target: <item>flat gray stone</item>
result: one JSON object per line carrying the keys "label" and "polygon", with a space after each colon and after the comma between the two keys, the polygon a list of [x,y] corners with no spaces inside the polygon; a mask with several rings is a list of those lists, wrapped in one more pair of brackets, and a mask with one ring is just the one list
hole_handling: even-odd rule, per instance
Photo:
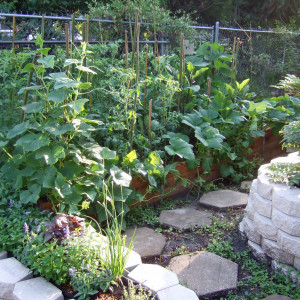
{"label": "flat gray stone", "polygon": [[199,299],[194,291],[191,290],[179,284],[168,288],[164,289],[158,292],[157,295],[158,299],[161,300],[197,300]]}
{"label": "flat gray stone", "polygon": [[161,290],[177,285],[179,282],[176,274],[158,265],[150,264],[141,264],[128,274],[128,278],[136,282],[141,284],[145,287],[149,288],[153,293],[157,293]]}
{"label": "flat gray stone", "polygon": [[273,188],[272,198],[273,206],[274,207],[289,215],[293,216],[298,217],[300,218],[300,189],[298,188],[292,188],[288,186],[284,185],[278,185]]}
{"label": "flat gray stone", "polygon": [[196,254],[188,255],[183,255],[172,258],[169,265],[169,270],[170,270],[176,273],[181,283],[194,291],[198,297],[215,296],[237,288],[238,264],[211,253],[203,251]]}
{"label": "flat gray stone", "polygon": [[281,249],[278,244],[274,241],[263,238],[262,241],[261,246],[263,250],[267,255],[273,259],[285,264],[288,264],[293,265],[294,260],[294,256]]}
{"label": "flat gray stone", "polygon": [[134,233],[133,244],[133,250],[135,251],[143,257],[147,257],[156,256],[161,254],[165,246],[166,242],[166,238],[162,234],[158,233],[152,229],[145,227],[138,228],[132,228],[125,231],[125,235],[127,236],[126,241],[126,246],[128,247],[130,241]]}
{"label": "flat gray stone", "polygon": [[243,190],[250,190],[251,186],[253,181],[252,180],[248,180],[246,181],[242,181],[240,185],[240,188]]}
{"label": "flat gray stone", "polygon": [[276,294],[277,295],[272,295],[262,299],[260,300],[293,300],[293,299],[289,297]]}
{"label": "flat gray stone", "polygon": [[13,290],[16,283],[20,281],[32,278],[32,272],[27,268],[19,262],[19,261],[12,257],[13,258],[9,258],[1,260],[0,261],[0,298],[7,299],[13,299]]}
{"label": "flat gray stone", "polygon": [[274,225],[271,219],[261,215],[259,213],[255,212],[254,219],[254,227],[256,231],[264,237],[272,240],[277,241],[277,234],[278,230]]}
{"label": "flat gray stone", "polygon": [[262,261],[266,260],[266,256],[263,250],[260,246],[261,245],[255,244],[257,243],[251,242],[249,239],[248,244],[248,245],[251,250],[253,254],[256,258],[257,260]]}
{"label": "flat gray stone", "polygon": [[41,277],[38,277],[33,279],[23,281],[16,283],[13,293],[13,300],[40,300],[42,299],[47,300],[64,300],[61,290],[56,287]]}
{"label": "flat gray stone", "polygon": [[212,208],[218,209],[222,209],[238,207],[244,207],[247,205],[247,201],[248,195],[244,193],[228,190],[218,190],[220,191],[215,191],[205,194],[200,198],[199,203],[202,205]]}
{"label": "flat gray stone", "polygon": [[188,229],[192,227],[196,227],[196,226],[200,227],[204,225],[211,225],[212,222],[211,217],[212,215],[209,213],[204,211],[200,211],[192,208],[179,208],[181,209],[167,210],[163,210],[160,214],[159,219],[160,223],[164,225],[171,226],[178,229]]}
{"label": "flat gray stone", "polygon": [[244,227],[244,231],[248,239],[253,242],[257,244],[260,244],[261,240],[261,235],[258,233],[254,227],[254,225],[253,221],[246,216],[245,216],[243,220]]}
{"label": "flat gray stone", "polygon": [[300,237],[300,218],[298,217],[290,216],[286,214],[275,208],[273,208],[272,215],[272,220],[274,225],[278,228],[294,236],[296,236]]}
{"label": "flat gray stone", "polygon": [[7,257],[7,252],[5,251],[0,251],[0,260],[8,258]]}
{"label": "flat gray stone", "polygon": [[278,232],[278,241],[277,241],[280,247],[287,252],[296,256],[299,256],[300,250],[300,237],[296,237],[288,234],[280,230]]}
{"label": "flat gray stone", "polygon": [[129,257],[124,270],[125,274],[123,272],[123,275],[126,275],[135,268],[142,263],[141,256],[136,252],[132,250],[129,255]]}

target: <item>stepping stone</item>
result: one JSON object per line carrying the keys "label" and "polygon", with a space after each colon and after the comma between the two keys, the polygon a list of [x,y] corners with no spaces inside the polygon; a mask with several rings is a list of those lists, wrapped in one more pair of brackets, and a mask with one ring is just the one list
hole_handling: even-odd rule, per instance
{"label": "stepping stone", "polygon": [[211,218],[211,214],[204,211],[200,211],[195,209],[189,208],[179,208],[181,209],[167,210],[163,210],[160,215],[159,217],[160,223],[164,225],[171,226],[178,229],[188,229],[196,226],[200,227],[204,225],[211,225],[212,221]]}
{"label": "stepping stone", "polygon": [[176,285],[169,288],[164,289],[158,292],[157,295],[158,299],[161,300],[197,300],[199,299],[195,292],[181,285]]}
{"label": "stepping stone", "polygon": [[0,251],[0,260],[8,258],[7,257],[7,252],[5,251]]}
{"label": "stepping stone", "polygon": [[141,264],[131,272],[128,274],[128,278],[150,289],[154,294],[162,290],[179,284],[179,282],[176,274],[158,265],[150,264]]}
{"label": "stepping stone", "polygon": [[202,205],[212,208],[220,210],[228,208],[241,207],[246,207],[247,204],[248,194],[243,193],[229,190],[218,190],[220,191],[215,191],[205,194],[200,198],[199,203]]}
{"label": "stepping stone", "polygon": [[240,185],[240,188],[243,190],[250,190],[251,186],[253,181],[249,180],[251,181],[242,181]]}
{"label": "stepping stone", "polygon": [[180,282],[196,293],[198,297],[216,296],[237,288],[238,265],[232,261],[228,260],[209,252],[203,251],[196,254],[178,256],[171,259],[169,266],[169,270],[176,273]]}
{"label": "stepping stone", "polygon": [[157,256],[161,254],[165,246],[166,242],[166,238],[162,234],[158,233],[152,229],[145,227],[138,228],[132,228],[125,231],[125,235],[127,236],[126,241],[126,246],[128,246],[133,235],[134,235],[133,242],[133,250],[140,254],[144,258],[153,256]]}
{"label": "stepping stone", "polygon": [[41,277],[39,277],[32,279],[23,281],[16,283],[13,292],[13,300],[39,300],[43,299],[52,300],[64,300],[61,290],[56,287]]}
{"label": "stepping stone", "polygon": [[277,295],[272,295],[262,299],[260,300],[293,300],[293,299],[289,297],[276,294]]}
{"label": "stepping stone", "polygon": [[32,272],[17,260],[16,259],[12,257],[13,258],[9,258],[1,260],[0,261],[0,299],[13,299],[13,290],[16,283],[20,281],[32,278]]}
{"label": "stepping stone", "polygon": [[123,275],[126,275],[135,268],[139,265],[142,264],[141,256],[136,252],[132,250],[129,255],[128,261],[127,261]]}

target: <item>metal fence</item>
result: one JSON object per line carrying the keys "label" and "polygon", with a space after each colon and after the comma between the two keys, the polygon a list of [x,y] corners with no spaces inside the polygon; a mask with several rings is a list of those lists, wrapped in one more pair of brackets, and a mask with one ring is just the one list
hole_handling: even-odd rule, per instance
{"label": "metal fence", "polygon": [[[234,39],[236,39],[239,43],[237,71],[237,80],[241,81],[246,78],[250,78],[251,88],[260,94],[269,94],[274,91],[270,86],[278,83],[281,78],[288,73],[300,75],[300,32],[281,32],[269,30],[261,30],[221,27],[218,22],[213,26],[190,26],[194,43],[190,41],[190,47],[186,48],[188,54],[192,53],[194,48],[200,43],[207,42],[218,42],[226,47],[226,50],[230,53],[233,47]],[[45,44],[65,44],[65,23],[68,23],[68,27],[71,32],[72,26],[72,17],[29,15],[0,13],[0,48],[4,48],[11,47],[12,43],[15,45],[28,46],[34,44],[34,39],[38,32],[41,32],[42,21],[44,18],[44,36]],[[93,44],[105,41],[110,42],[118,40],[124,40],[124,35],[125,29],[128,33],[129,43],[131,43],[129,22],[108,20],[89,19],[89,43]],[[158,26],[155,36],[153,33],[153,24],[141,22],[141,31],[142,33],[140,43],[147,43],[150,45],[155,43],[154,36],[158,39],[158,43],[161,55],[174,51],[174,46],[178,46],[179,37],[180,33],[173,30],[162,31]],[[82,23],[87,21],[87,18],[79,17],[73,20],[76,21],[74,42],[79,44],[82,39],[81,30]],[[13,22],[15,24],[14,39],[13,38]]]}

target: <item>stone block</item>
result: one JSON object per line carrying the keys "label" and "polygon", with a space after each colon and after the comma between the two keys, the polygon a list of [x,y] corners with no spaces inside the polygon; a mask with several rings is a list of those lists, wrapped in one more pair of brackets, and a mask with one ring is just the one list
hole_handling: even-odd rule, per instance
{"label": "stone block", "polygon": [[61,290],[45,280],[45,279],[41,277],[36,278],[19,282],[15,285],[13,293],[13,299],[16,300],[39,300],[43,299],[60,300],[64,300]]}
{"label": "stone block", "polygon": [[240,233],[244,236],[245,234],[244,219],[239,223],[239,229]]}
{"label": "stone block", "polygon": [[278,241],[277,241],[280,247],[287,252],[296,256],[299,256],[300,250],[300,237],[296,237],[288,234],[281,230],[278,230]]}
{"label": "stone block", "polygon": [[257,191],[260,196],[268,200],[272,200],[272,191],[274,184],[272,184],[269,180],[271,179],[265,174],[260,174],[257,179]]}
{"label": "stone block", "polygon": [[211,225],[212,222],[211,217],[212,217],[211,213],[209,213],[205,211],[200,211],[193,208],[179,208],[181,209],[167,210],[163,210],[160,214],[159,219],[160,223],[167,226],[171,226],[178,229],[188,229],[192,227],[200,227],[206,225]]}
{"label": "stone block", "polygon": [[299,217],[300,219],[300,189],[298,188],[292,188],[285,185],[279,184],[273,188],[272,197],[273,207],[274,207],[283,212],[287,214],[292,216]]}
{"label": "stone block", "polygon": [[5,251],[0,251],[0,260],[8,258],[7,257],[7,252]]}
{"label": "stone block", "polygon": [[268,171],[268,167],[272,164],[269,163],[268,164],[264,164],[259,167],[258,172],[258,176],[264,174],[268,173],[269,169]]}
{"label": "stone block", "polygon": [[273,209],[272,218],[273,224],[278,228],[294,236],[296,236],[300,237],[300,218],[288,215],[275,208]]}
{"label": "stone block", "polygon": [[179,284],[179,282],[176,274],[158,265],[148,264],[141,264],[128,274],[128,278],[138,283],[140,283],[144,286],[148,288],[154,293],[156,293],[162,290],[173,286]]}
{"label": "stone block", "polygon": [[259,213],[255,212],[254,219],[254,227],[258,233],[262,235],[264,237],[272,240],[277,241],[277,234],[278,230],[273,224],[271,219],[261,215]]}
{"label": "stone block", "polygon": [[213,191],[203,195],[200,199],[199,201],[200,205],[201,205],[215,209],[219,210],[223,210],[228,208],[241,207],[246,207],[248,195],[245,193],[238,192],[230,190],[220,190],[218,191]]}
{"label": "stone block", "polygon": [[297,270],[300,270],[300,257],[295,256],[294,260],[293,265]]}
{"label": "stone block", "polygon": [[7,299],[13,299],[13,290],[16,283],[20,281],[32,278],[32,272],[17,260],[16,259],[12,257],[13,258],[9,258],[1,260],[0,261],[0,298]]}
{"label": "stone block", "polygon": [[271,160],[270,162],[271,164],[273,163],[277,164],[278,163],[283,163],[296,164],[300,164],[300,157],[295,155],[290,155],[286,157],[279,157]]}
{"label": "stone block", "polygon": [[249,240],[248,243],[248,245],[256,259],[260,261],[262,261],[266,260],[266,256],[262,248],[258,244],[254,243]]}
{"label": "stone block", "polygon": [[251,194],[253,194],[251,191],[249,198],[248,196],[248,201],[246,209],[245,209],[247,217],[253,221],[254,219],[255,210],[253,204],[252,196]]}
{"label": "stone block", "polygon": [[257,244],[260,244],[261,242],[261,236],[257,231],[254,226],[254,225],[253,221],[246,217],[245,216],[243,220],[244,222],[244,227],[245,233],[248,239],[253,242]]}
{"label": "stone block", "polygon": [[136,252],[132,250],[131,251],[129,255],[128,260],[129,261],[127,261],[123,275],[126,275],[135,268],[139,265],[142,264],[141,256]]}
{"label": "stone block", "polygon": [[271,218],[272,212],[272,201],[264,198],[260,196],[257,192],[252,192],[251,195],[253,205],[255,212],[256,210],[259,214],[269,218]]}
{"label": "stone block", "polygon": [[199,299],[194,291],[191,290],[179,284],[163,290],[162,290],[157,293],[157,296],[159,300],[197,300]]}
{"label": "stone block", "polygon": [[126,241],[126,246],[128,246],[130,241],[133,235],[133,250],[135,251],[143,257],[147,257],[156,256],[161,254],[166,243],[166,238],[161,234],[147,227],[142,227],[138,228],[132,228],[125,231],[125,235],[127,236]]}
{"label": "stone block", "polygon": [[180,281],[186,286],[191,289],[200,297],[216,296],[224,293],[227,291],[237,288],[237,283],[238,265],[232,261],[228,260],[209,252],[203,251],[198,253],[178,256],[171,259],[169,266],[170,270],[176,273]]}
{"label": "stone block", "polygon": [[275,260],[277,260],[282,263],[287,264],[293,265],[294,260],[294,256],[282,250],[278,244],[274,241],[263,238],[262,240],[262,244],[261,246],[264,252],[270,257]]}
{"label": "stone block", "polygon": [[286,277],[290,278],[295,284],[300,283],[300,279],[299,275],[298,275],[296,270],[291,270],[291,266],[284,264],[278,263],[277,261],[273,260],[272,261],[272,265],[271,263],[272,268],[274,271],[283,273]]}

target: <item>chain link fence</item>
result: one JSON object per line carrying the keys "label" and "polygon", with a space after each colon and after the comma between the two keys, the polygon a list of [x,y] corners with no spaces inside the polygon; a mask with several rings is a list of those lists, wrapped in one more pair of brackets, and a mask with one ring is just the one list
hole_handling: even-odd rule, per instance
{"label": "chain link fence", "polygon": [[[249,77],[252,90],[261,95],[276,95],[277,91],[270,86],[277,84],[284,75],[288,74],[300,75],[300,32],[283,32],[247,29],[220,27],[218,21],[215,26],[190,26],[190,32],[186,32],[186,54],[192,54],[197,45],[207,42],[218,42],[225,46],[227,52],[232,53],[234,40],[238,41],[237,81],[241,81]],[[13,20],[15,20],[14,43],[16,47],[32,46],[37,33],[41,32],[42,22],[44,17],[44,36],[45,44],[65,44],[65,31],[67,27],[71,34],[72,22],[72,17],[27,15],[0,13],[0,48],[11,48],[13,36]],[[125,39],[125,31],[127,31],[129,43],[131,43],[133,21],[130,27],[130,22],[92,19],[89,22],[89,43],[94,44],[105,42],[111,42]],[[151,45],[154,52],[155,36],[159,47],[160,54],[172,54],[179,45],[181,28],[168,28],[167,25],[155,28],[151,23],[141,23],[141,32],[140,43]],[[74,34],[74,43],[80,43],[83,38],[81,34],[82,30],[82,24],[88,19],[80,17],[75,19]]]}

